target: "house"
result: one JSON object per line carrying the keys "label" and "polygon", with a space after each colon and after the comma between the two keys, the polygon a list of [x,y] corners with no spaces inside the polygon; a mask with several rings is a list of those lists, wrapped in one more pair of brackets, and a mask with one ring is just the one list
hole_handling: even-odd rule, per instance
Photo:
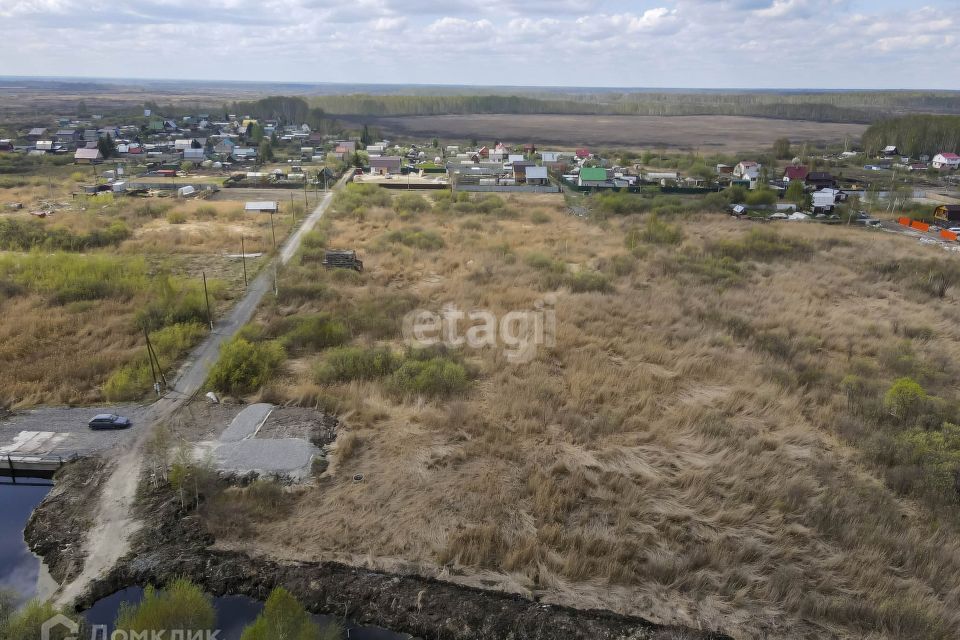
{"label": "house", "polygon": [[960,168],[960,155],[953,153],[941,152],[934,156],[931,164],[933,168],[941,170],[955,170]]}
{"label": "house", "polygon": [[46,141],[37,141],[35,145],[35,149],[41,151],[54,151],[54,142],[50,140]]}
{"label": "house", "polygon": [[382,156],[378,157],[371,157],[369,160],[370,170],[371,174],[378,175],[397,174],[401,174],[402,158],[398,156]]}
{"label": "house", "polygon": [[192,148],[192,140],[188,139],[177,139],[174,144],[175,151],[182,151]]}
{"label": "house", "polygon": [[792,165],[785,168],[783,179],[783,181],[788,183],[795,180],[802,182],[805,181],[809,173],[808,167],[801,165]]}
{"label": "house", "polygon": [[589,158],[591,154],[587,148],[580,148],[575,151],[575,154],[578,159],[584,159]]}
{"label": "house", "polygon": [[527,169],[536,165],[532,161],[516,160],[511,163],[513,174],[513,176],[517,183],[521,183],[525,182]]}
{"label": "house", "polygon": [[546,166],[528,166],[525,170],[525,180],[527,184],[536,185],[545,185],[549,184],[548,172]]}
{"label": "house", "polygon": [[829,172],[811,172],[806,175],[805,182],[809,186],[811,186],[818,190],[826,188],[835,188],[837,184],[836,180]]}
{"label": "house", "polygon": [[826,190],[815,192],[812,199],[812,205],[815,212],[821,212],[832,211],[836,202],[834,191],[827,189]]}
{"label": "house", "polygon": [[899,155],[899,149],[894,145],[888,145],[882,150],[881,155],[885,157],[891,157]]}
{"label": "house", "polygon": [[64,144],[74,144],[83,138],[83,134],[74,129],[59,129],[54,136],[55,141]]}
{"label": "house", "polygon": [[27,137],[30,139],[37,140],[43,137],[46,132],[46,128],[39,127],[37,128],[33,128],[28,132]]}
{"label": "house", "polygon": [[512,164],[515,163],[522,162],[525,160],[525,156],[522,154],[508,154],[507,162]]}
{"label": "house", "polygon": [[14,151],[14,144],[12,139],[0,139],[0,151]]}
{"label": "house", "polygon": [[953,223],[960,222],[960,205],[952,204],[938,205],[934,211],[934,216],[936,220]]}
{"label": "house", "polygon": [[536,148],[534,144],[528,143],[523,146],[523,150],[524,154],[533,154],[536,152]]}
{"label": "house", "polygon": [[244,209],[246,212],[261,213],[271,213],[269,214],[277,213],[279,209],[279,203],[275,201],[252,201],[250,202],[246,202]]}
{"label": "house", "polygon": [[561,153],[556,151],[542,151],[541,154],[541,158],[544,163],[556,162],[560,160]]}
{"label": "house", "polygon": [[99,149],[95,148],[89,149],[83,148],[78,150],[75,152],[74,161],[78,164],[93,164],[103,162],[103,157]]}
{"label": "house", "polygon": [[715,168],[717,175],[731,175],[733,172],[733,167],[722,163],[718,163]]}
{"label": "house", "polygon": [[759,178],[760,166],[757,162],[751,161],[740,161],[734,168],[733,175],[739,178],[754,181]]}
{"label": "house", "polygon": [[489,160],[493,162],[502,162],[506,156],[505,152],[497,149],[489,152]]}
{"label": "house", "polygon": [[202,163],[206,159],[204,149],[200,148],[187,148],[189,149],[184,149],[182,153],[184,161],[192,162],[196,164]]}
{"label": "house", "polygon": [[598,167],[583,167],[580,171],[577,183],[579,187],[599,187],[608,186],[607,181],[607,173],[606,169]]}
{"label": "house", "polygon": [[253,148],[247,148],[235,147],[232,153],[232,157],[237,161],[250,160],[255,160],[257,157],[257,150]]}
{"label": "house", "polygon": [[215,144],[212,150],[216,153],[223,156],[228,156],[233,154],[236,144],[231,138],[224,138]]}

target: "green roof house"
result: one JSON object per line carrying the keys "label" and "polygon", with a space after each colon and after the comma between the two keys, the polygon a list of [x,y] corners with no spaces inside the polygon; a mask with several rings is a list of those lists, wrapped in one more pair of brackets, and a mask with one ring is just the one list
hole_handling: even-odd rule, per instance
{"label": "green roof house", "polygon": [[607,173],[606,169],[598,167],[582,167],[578,179],[578,186],[583,187],[595,187],[612,186],[608,181]]}

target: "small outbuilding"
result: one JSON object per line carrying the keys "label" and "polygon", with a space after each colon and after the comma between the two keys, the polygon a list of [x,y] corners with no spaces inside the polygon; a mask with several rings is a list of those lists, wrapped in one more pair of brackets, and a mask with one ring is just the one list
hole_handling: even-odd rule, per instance
{"label": "small outbuilding", "polygon": [[245,211],[256,213],[269,213],[271,214],[279,212],[279,203],[275,201],[253,201],[245,203]]}

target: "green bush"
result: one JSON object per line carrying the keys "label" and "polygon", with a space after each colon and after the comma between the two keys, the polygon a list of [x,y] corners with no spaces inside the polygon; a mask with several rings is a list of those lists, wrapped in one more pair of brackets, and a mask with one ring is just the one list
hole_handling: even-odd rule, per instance
{"label": "green bush", "polygon": [[551,219],[549,215],[542,211],[537,210],[532,213],[530,217],[532,223],[537,224],[544,224],[549,223]]}
{"label": "green bush", "polygon": [[431,206],[430,202],[421,195],[414,193],[403,193],[395,198],[393,204],[395,210],[399,213],[420,213],[430,210]]}
{"label": "green bush", "polygon": [[528,266],[541,271],[556,273],[560,274],[566,272],[567,267],[565,263],[561,261],[553,259],[545,254],[538,252],[533,252],[526,256],[525,261]]}
{"label": "green bush", "polygon": [[350,337],[349,331],[345,324],[339,321],[331,319],[328,313],[295,316],[284,321],[282,333],[279,337],[285,348],[292,351],[300,351],[308,349],[321,349],[341,345],[348,341]]}
{"label": "green bush", "polygon": [[212,631],[216,621],[216,615],[211,599],[189,580],[182,578],[173,581],[161,591],[149,585],[145,588],[142,600],[138,604],[122,603],[118,612],[115,625],[117,630],[132,632],[154,632],[174,630],[184,630],[188,636],[192,632]]}
{"label": "green bush", "polygon": [[218,360],[211,370],[209,384],[217,390],[234,394],[249,393],[261,387],[270,380],[285,358],[283,346],[276,341],[252,343],[242,338],[236,337],[222,345]]}
{"label": "green bush", "polygon": [[604,293],[611,291],[613,288],[607,276],[601,272],[591,271],[580,271],[568,277],[566,283],[573,293],[599,292]]}
{"label": "green bush", "polygon": [[651,214],[647,220],[645,228],[640,234],[640,239],[645,242],[652,244],[666,245],[667,244],[679,244],[683,241],[684,233],[680,225],[676,224],[672,225],[663,221],[655,214]]}
{"label": "green bush", "polygon": [[[0,637],[4,640],[36,640],[41,638],[42,626],[49,619],[59,614],[64,615],[78,623],[83,623],[83,618],[70,609],[58,609],[52,602],[46,602],[35,599],[30,601],[18,610],[4,611],[8,615],[0,616]],[[50,640],[67,640],[77,637],[84,637],[86,632],[82,629],[79,634],[70,634],[62,625],[52,629],[49,636]]]}
{"label": "green bush", "polygon": [[181,211],[175,210],[167,213],[167,220],[169,224],[177,225],[186,223],[187,217],[185,213]]}
{"label": "green bush", "polygon": [[396,392],[403,394],[422,395],[438,397],[447,396],[464,392],[468,387],[469,381],[466,369],[459,363],[445,357],[439,356],[425,360],[407,359],[393,374],[389,382],[389,387]]}
{"label": "green bush", "polygon": [[387,242],[402,244],[406,246],[423,250],[436,250],[442,248],[445,244],[442,238],[435,232],[427,230],[423,230],[416,228],[397,230],[391,232],[385,236]]}
{"label": "green bush", "polygon": [[[172,324],[193,322],[206,323],[208,319],[206,301],[202,283],[177,280],[167,277],[158,277],[151,286],[155,297],[136,314],[136,323],[139,328],[153,330]],[[209,294],[215,299],[223,294],[224,284],[218,280],[209,280],[207,286]]]}
{"label": "green bush", "polygon": [[[150,333],[150,339],[164,372],[170,371],[173,365],[207,334],[207,325],[192,322],[172,325]],[[104,394],[109,401],[135,400],[142,398],[147,391],[151,389],[154,381],[149,358],[145,348],[135,360],[116,371],[109,377],[104,385]]]}
{"label": "green bush", "polygon": [[932,492],[934,497],[953,502],[957,501],[956,484],[960,479],[960,426],[946,422],[938,429],[914,428],[897,436],[897,444],[904,462],[922,468],[926,477],[924,489]]}
{"label": "green bush", "polygon": [[0,218],[0,250],[27,251],[38,248],[48,251],[85,251],[92,249],[118,245],[132,235],[129,229],[122,221],[114,221],[103,229],[97,229],[85,234],[77,235],[64,228],[43,225],[42,223],[8,218]]}
{"label": "green bush", "polygon": [[328,351],[325,358],[317,367],[314,372],[314,379],[320,383],[347,382],[355,380],[370,380],[384,377],[393,373],[400,364],[398,359],[389,348],[381,347],[366,347],[350,346],[332,349]]}
{"label": "green bush", "polygon": [[390,194],[379,186],[370,184],[350,183],[344,189],[340,190],[335,198],[333,206],[334,212],[338,214],[357,215],[362,213],[365,209],[373,207],[390,207],[392,200]]}
{"label": "green bush", "polygon": [[771,230],[764,230],[754,229],[737,239],[720,241],[708,243],[706,247],[706,253],[721,258],[726,257],[739,261],[747,260],[770,261],[779,258],[806,258],[813,252],[814,247],[809,243],[799,239],[784,237]]}
{"label": "green bush", "polygon": [[903,377],[896,380],[884,395],[883,403],[886,410],[901,423],[906,423],[916,418],[923,410],[929,398],[920,384],[908,377]]}
{"label": "green bush", "polygon": [[301,604],[284,587],[276,587],[270,594],[261,613],[254,622],[243,631],[240,640],[340,640],[344,631],[337,622],[331,622],[322,629],[314,622]]}

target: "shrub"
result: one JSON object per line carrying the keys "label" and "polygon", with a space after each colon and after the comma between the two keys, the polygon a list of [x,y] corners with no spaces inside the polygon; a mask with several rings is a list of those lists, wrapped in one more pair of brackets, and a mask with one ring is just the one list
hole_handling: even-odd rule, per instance
{"label": "shrub", "polygon": [[[148,355],[145,348],[137,359],[116,371],[109,377],[104,385],[104,393],[108,400],[115,401],[140,399],[149,390],[154,382],[153,373]],[[151,333],[150,338],[158,359],[165,372],[207,334],[206,325],[192,322],[172,325]]]}
{"label": "shrub", "polygon": [[82,256],[64,253],[48,254],[32,253],[26,256],[0,255],[0,279],[5,279],[34,292],[49,294],[53,303],[61,305],[83,300],[96,300],[107,299],[128,300],[139,291],[146,290],[149,286],[146,263],[143,259],[98,255]]}
{"label": "shrub", "polygon": [[296,351],[307,349],[322,349],[344,344],[350,337],[348,329],[342,322],[331,319],[328,314],[314,314],[316,315],[295,316],[285,323],[285,330],[281,337],[282,344],[289,350]]}
{"label": "shrub", "polygon": [[786,238],[779,235],[775,231],[754,229],[737,239],[720,241],[709,243],[706,247],[707,253],[719,257],[726,257],[740,261],[746,260],[769,261],[779,258],[801,258],[806,257],[812,253],[813,247],[810,243],[794,238]]}
{"label": "shrub", "polygon": [[118,245],[131,235],[129,228],[121,221],[115,221],[103,229],[96,229],[85,234],[77,235],[63,228],[44,226],[35,222],[9,219],[0,219],[0,249],[26,251],[35,248],[41,248],[45,250],[82,251],[94,248]]}
{"label": "shrub", "polygon": [[768,188],[760,188],[750,191],[746,194],[745,203],[752,206],[771,206],[777,203],[778,197],[776,192]]}
{"label": "shrub", "polygon": [[413,193],[403,193],[395,198],[393,204],[395,210],[399,213],[419,213],[430,210],[431,206],[430,202],[421,195]]}
{"label": "shrub", "polygon": [[568,277],[567,284],[573,293],[599,292],[604,293],[611,291],[613,287],[605,274],[593,271],[581,271]]}
{"label": "shrub", "polygon": [[540,252],[535,252],[527,255],[525,259],[526,264],[531,267],[538,270],[548,272],[560,274],[566,272],[566,265],[563,261],[556,260]]}
{"label": "shrub", "polygon": [[176,225],[179,224],[184,224],[187,220],[186,214],[183,212],[178,210],[174,210],[167,213],[167,219],[168,223]]}
{"label": "shrub", "polygon": [[951,501],[957,501],[956,484],[960,479],[960,426],[946,422],[941,428],[932,430],[920,428],[914,428],[897,436],[897,442],[905,462],[920,467],[927,477],[927,482],[936,495],[947,498]]}
{"label": "shrub", "polygon": [[431,396],[446,396],[463,392],[467,389],[469,382],[466,369],[460,364],[446,357],[436,357],[426,360],[408,359],[395,371],[390,380],[390,387],[395,391],[402,394],[411,394]]}
{"label": "shrub", "polygon": [[186,632],[212,631],[216,618],[212,602],[198,587],[185,578],[173,580],[162,592],[149,585],[145,588],[143,598],[139,604],[122,603],[116,618],[116,629],[128,632],[158,632],[162,630],[182,630]]}
{"label": "shrub", "polygon": [[645,229],[641,232],[640,237],[644,242],[663,245],[666,244],[679,244],[683,241],[684,233],[680,225],[671,225],[663,221],[655,214],[651,214],[647,220]]}
{"label": "shrub", "polygon": [[204,219],[212,219],[217,216],[217,212],[216,208],[210,205],[201,205],[196,209],[195,214],[197,218]]}
{"label": "shrub", "polygon": [[530,217],[532,223],[537,224],[545,224],[550,222],[550,216],[544,212],[537,210],[532,213]]}
{"label": "shrub", "polygon": [[217,390],[234,394],[239,394],[251,392],[261,387],[268,382],[285,358],[284,348],[277,341],[252,343],[242,338],[236,337],[222,345],[218,360],[211,370],[209,384]]}
{"label": "shrub", "polygon": [[435,232],[427,230],[422,230],[418,228],[413,228],[393,231],[385,236],[386,241],[393,243],[397,243],[414,248],[425,250],[436,250],[442,248],[445,244],[442,238]]}
{"label": "shrub", "polygon": [[922,410],[928,400],[928,396],[919,383],[908,377],[903,377],[896,380],[884,395],[883,403],[886,410],[901,423],[905,423],[916,417]]}
{"label": "shrub", "polygon": [[269,595],[263,610],[253,623],[244,630],[240,640],[275,640],[279,639],[300,640],[316,640],[339,639],[343,631],[337,623],[332,623],[322,631],[305,610],[303,606],[283,587],[276,587]]}
{"label": "shrub", "polygon": [[[32,640],[41,638],[42,628],[45,622],[56,615],[61,614],[82,623],[82,617],[78,616],[71,610],[57,608],[52,602],[35,599],[30,601],[18,610],[13,611],[10,604],[10,611],[0,612],[8,614],[0,617],[0,638],[7,640]],[[72,634],[61,625],[51,630],[48,636],[50,640],[69,640],[76,637],[84,637],[84,633]]]}
{"label": "shrub", "polygon": [[370,380],[384,377],[394,372],[399,365],[398,359],[390,349],[382,347],[367,348],[354,346],[331,349],[327,354],[323,362],[318,365],[314,372],[315,381],[322,383],[347,382],[354,380]]}

